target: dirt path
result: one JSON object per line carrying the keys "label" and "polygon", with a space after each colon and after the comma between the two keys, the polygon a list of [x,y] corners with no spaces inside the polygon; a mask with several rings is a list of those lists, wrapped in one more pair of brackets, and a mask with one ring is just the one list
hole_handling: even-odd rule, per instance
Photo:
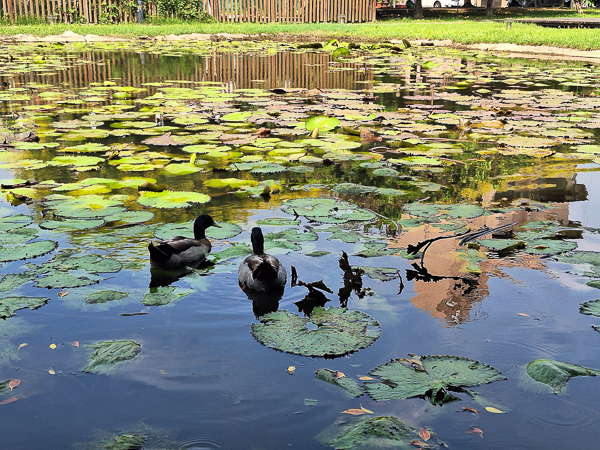
{"label": "dirt path", "polygon": [[[513,57],[526,57],[540,59],[564,59],[577,60],[600,63],[600,51],[585,51],[555,47],[516,45],[518,44],[491,44],[487,43],[475,44],[462,44],[447,40],[412,40],[413,45],[425,45],[439,47],[451,47],[479,51],[486,51],[494,53],[498,56]],[[203,41],[226,40],[260,40],[264,39],[286,41],[324,41],[328,38],[321,36],[296,36],[287,34],[273,35],[251,35],[222,33],[218,34],[197,34],[173,35],[143,38],[137,38],[143,40],[170,41],[189,40]],[[9,36],[0,36],[0,41],[5,43],[16,42],[84,42],[88,43],[99,42],[112,42],[127,41],[131,39],[95,35],[91,34],[81,35],[66,30],[63,34],[42,37],[24,34]],[[403,42],[393,40],[390,42],[400,44]]]}

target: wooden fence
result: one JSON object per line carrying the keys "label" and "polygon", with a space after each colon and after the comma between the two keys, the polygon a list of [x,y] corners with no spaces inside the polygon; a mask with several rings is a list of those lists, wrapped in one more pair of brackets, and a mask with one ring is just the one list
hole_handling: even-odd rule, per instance
{"label": "wooden fence", "polygon": [[327,22],[366,22],[375,21],[376,5],[375,0],[208,0],[207,12],[220,22],[258,22],[262,23],[279,22],[297,22],[304,23]]}
{"label": "wooden fence", "polygon": [[[204,11],[220,22],[301,22],[305,23],[326,22],[366,22],[375,20],[375,0],[200,0],[198,4],[199,12]],[[118,0],[0,0],[0,15],[15,23],[20,16],[67,23],[106,23],[135,22],[137,18],[137,2]],[[146,0],[143,7],[145,16],[155,16],[159,15],[156,2]]]}

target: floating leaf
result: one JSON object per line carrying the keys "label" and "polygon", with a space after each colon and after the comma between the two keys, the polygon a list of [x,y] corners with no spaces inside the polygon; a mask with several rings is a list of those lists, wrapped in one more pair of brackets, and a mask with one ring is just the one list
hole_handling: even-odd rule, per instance
{"label": "floating leaf", "polygon": [[121,341],[102,341],[91,345],[90,348],[96,351],[92,354],[90,364],[83,369],[82,372],[92,373],[98,370],[103,371],[110,367],[120,363],[132,360],[138,355],[141,350],[141,344],[134,341],[123,340]]}
{"label": "floating leaf", "polygon": [[337,376],[339,372],[326,369],[320,369],[316,371],[316,377],[321,380],[340,387],[345,391],[352,397],[357,397],[361,395],[365,392],[363,387],[355,380],[350,377],[342,376],[343,377]]}
{"label": "floating leaf", "polygon": [[12,379],[11,381],[10,379],[9,385],[8,385],[11,391],[15,388],[19,386],[21,384],[21,380],[17,379]]}
{"label": "floating leaf", "polygon": [[555,394],[562,394],[567,382],[571,377],[582,376],[596,376],[600,374],[600,370],[591,369],[584,367],[548,359],[538,359],[528,363],[526,370],[527,375],[536,381],[547,385],[551,388]]}
{"label": "floating leaf", "polygon": [[[325,445],[338,449],[374,449],[378,448],[401,449],[415,448],[411,443],[419,441],[420,437],[416,428],[409,427],[394,416],[378,416],[370,418],[362,417],[350,420],[346,423],[337,422],[319,433],[316,438]],[[436,441],[430,445],[426,443],[420,448],[429,448],[438,447],[439,443],[434,433],[430,431],[430,439]],[[362,409],[356,409],[364,413]]]}
{"label": "floating leaf", "polygon": [[[47,303],[50,299],[46,297],[18,297],[8,297],[0,299],[0,318],[5,319],[14,315],[16,310],[27,308],[32,309],[36,309]],[[20,344],[19,349],[28,344]]]}
{"label": "floating leaf", "polygon": [[[307,356],[341,356],[369,346],[380,336],[381,330],[378,322],[362,312],[332,307],[328,308],[316,307],[309,318],[302,318],[286,311],[278,311],[267,314],[259,318],[261,323],[252,325],[252,335],[263,345],[282,351]],[[309,329],[308,323],[317,329]]]}
{"label": "floating leaf", "polygon": [[57,241],[43,240],[41,241],[37,241],[16,246],[6,246],[0,247],[0,262],[6,262],[39,257],[54,250],[58,245]]}
{"label": "floating leaf", "polygon": [[503,414],[506,412],[494,407],[485,407],[485,410],[491,413],[498,414]]}
{"label": "floating leaf", "polygon": [[144,206],[160,208],[184,208],[196,203],[206,203],[210,200],[210,196],[196,192],[174,191],[166,191],[158,192],[142,191],[137,202]]}
{"label": "floating leaf", "polygon": [[372,370],[371,374],[381,379],[380,383],[370,382],[365,383],[366,390],[375,400],[387,400],[408,398],[418,396],[427,397],[433,404],[442,404],[451,400],[455,397],[448,397],[448,390],[454,390],[470,386],[476,386],[504,379],[499,371],[485,364],[466,358],[458,356],[422,356],[419,368],[413,364],[403,364],[401,360],[393,360]]}
{"label": "floating leaf", "polygon": [[305,126],[307,130],[311,131],[317,129],[321,132],[331,130],[337,127],[340,123],[338,119],[334,117],[321,116],[317,116],[309,119],[305,122]]}
{"label": "floating leaf", "polygon": [[129,296],[129,293],[125,292],[121,292],[113,290],[102,290],[104,291],[99,291],[89,294],[84,297],[85,302],[89,304],[100,304],[107,303],[113,301],[120,300]]}
{"label": "floating leaf", "polygon": [[142,303],[149,306],[161,306],[170,304],[194,292],[194,290],[190,289],[177,288],[172,286],[160,286],[155,288],[151,288],[151,292],[147,293],[143,298]]}

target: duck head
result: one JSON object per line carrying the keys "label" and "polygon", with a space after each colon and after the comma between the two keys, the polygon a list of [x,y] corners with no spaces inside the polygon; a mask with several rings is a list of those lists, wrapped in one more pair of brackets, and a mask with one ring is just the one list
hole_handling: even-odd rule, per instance
{"label": "duck head", "polygon": [[210,215],[206,214],[202,214],[195,219],[194,226],[194,235],[195,239],[202,239],[206,237],[205,234],[206,229],[212,226],[221,228],[221,226],[216,223]]}

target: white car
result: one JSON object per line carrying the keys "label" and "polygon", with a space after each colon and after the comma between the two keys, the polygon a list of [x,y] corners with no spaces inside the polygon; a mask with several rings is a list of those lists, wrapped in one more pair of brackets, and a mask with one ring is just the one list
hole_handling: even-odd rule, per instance
{"label": "white car", "polygon": [[464,4],[464,0],[422,0],[422,4],[423,8],[439,8],[443,7],[445,8],[460,7]]}

